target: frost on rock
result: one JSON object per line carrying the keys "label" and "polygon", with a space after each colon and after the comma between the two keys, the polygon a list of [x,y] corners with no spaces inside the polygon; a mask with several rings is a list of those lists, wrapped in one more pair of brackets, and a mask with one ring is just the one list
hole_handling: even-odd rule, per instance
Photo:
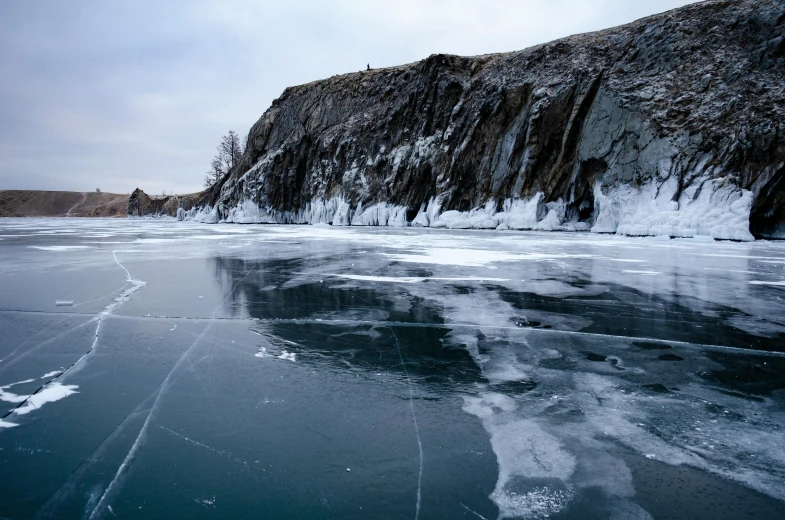
{"label": "frost on rock", "polygon": [[351,226],[376,226],[405,227],[408,225],[406,215],[408,208],[404,206],[398,206],[385,203],[377,203],[365,209],[360,204],[351,222]]}
{"label": "frost on rock", "polygon": [[534,228],[538,221],[538,216],[542,215],[542,210],[544,195],[540,192],[529,200],[521,199],[506,199],[503,205],[503,211],[495,216],[499,221],[500,225],[504,225],[505,229],[528,230]]}
{"label": "frost on rock", "polygon": [[420,211],[412,222],[411,225],[415,227],[428,227],[438,219],[442,204],[442,197],[432,197],[424,208],[421,207]]}
{"label": "frost on rock", "polygon": [[298,212],[283,212],[270,208],[260,208],[253,200],[246,199],[233,208],[206,207],[178,211],[178,220],[191,220],[203,223],[239,223],[302,224],[344,226],[423,227],[454,229],[498,229],[566,231],[588,231],[588,224],[577,222],[565,222],[566,204],[561,200],[545,204],[543,193],[537,193],[531,200],[508,199],[503,202],[501,212],[496,212],[497,204],[494,199],[488,200],[483,206],[467,211],[450,210],[442,212],[443,196],[432,197],[427,204],[423,204],[412,222],[407,221],[408,206],[381,202],[366,206],[361,203],[355,208],[341,195],[327,199],[321,198],[314,199]]}
{"label": "frost on rock", "polygon": [[495,212],[496,204],[492,198],[482,207],[467,212],[453,211],[447,211],[441,214],[435,221],[431,223],[431,227],[437,228],[460,229],[495,229],[498,225],[498,221],[495,217],[496,211]]}
{"label": "frost on rock", "polygon": [[740,189],[721,178],[715,179],[702,178],[694,182],[676,198],[678,187],[677,180],[670,178],[658,187],[655,183],[646,184],[639,189],[628,185],[613,186],[604,193],[599,182],[595,186],[594,192],[597,217],[592,232],[601,233],[615,233],[634,236],[659,236],[682,237],[706,236],[718,239],[748,241],[755,240],[748,229],[753,196],[750,191]]}
{"label": "frost on rock", "polygon": [[552,231],[587,231],[635,236],[701,237],[745,241],[753,240],[749,227],[753,196],[751,191],[740,189],[724,178],[701,177],[678,195],[678,181],[672,177],[659,184],[653,181],[640,187],[620,184],[605,188],[598,182],[594,188],[595,220],[592,228],[588,222],[568,220],[567,203],[562,199],[546,203],[544,194],[539,192],[529,199],[504,199],[499,212],[497,202],[492,198],[481,206],[468,211],[449,210],[442,212],[443,196],[432,197],[419,211],[410,223],[407,219],[408,207],[382,202],[366,206],[361,202],[355,209],[342,195],[329,198],[315,198],[299,211],[279,211],[270,207],[262,208],[249,198],[232,208],[208,206],[178,211],[178,219],[209,223],[246,223],[301,224],[342,226],[425,227],[448,229],[484,229]]}

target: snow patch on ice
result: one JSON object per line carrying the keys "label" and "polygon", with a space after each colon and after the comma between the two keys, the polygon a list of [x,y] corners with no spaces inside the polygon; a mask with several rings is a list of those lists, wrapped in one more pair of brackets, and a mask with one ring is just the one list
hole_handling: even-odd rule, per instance
{"label": "snow patch on ice", "polygon": [[521,494],[511,491],[493,492],[490,496],[500,509],[500,519],[509,518],[547,518],[564,510],[569,504],[574,494],[570,489],[560,490],[555,490],[545,487],[541,487]]}
{"label": "snow patch on ice", "polygon": [[59,252],[68,251],[72,251],[88,249],[92,249],[94,246],[74,245],[62,245],[58,246],[28,246],[28,248],[46,251],[54,251]]}
{"label": "snow patch on ice", "polygon": [[77,392],[78,385],[64,385],[59,382],[53,382],[45,386],[35,394],[29,395],[19,395],[7,390],[15,385],[34,381],[32,380],[27,380],[0,387],[0,400],[13,403],[25,403],[13,410],[15,414],[22,415],[26,414],[41,407],[46,403],[58,401]]}
{"label": "snow patch on ice", "polygon": [[77,392],[78,385],[64,385],[59,382],[52,382],[40,391],[29,398],[25,404],[14,410],[15,414],[23,415],[39,408],[45,404],[51,402],[56,402]]}
{"label": "snow patch on ice", "polygon": [[490,282],[505,282],[509,279],[480,277],[473,276],[465,277],[391,277],[364,275],[338,274],[327,274],[327,276],[359,281],[371,281],[391,283],[420,283],[428,280],[437,281],[467,281]]}
{"label": "snow patch on ice", "polygon": [[523,493],[516,489],[515,479],[557,479],[565,483],[575,472],[576,462],[575,457],[565,450],[559,440],[544,430],[534,420],[516,417],[517,404],[514,399],[502,394],[487,392],[478,397],[464,396],[463,410],[480,418],[485,428],[491,435],[491,444],[499,466],[498,480],[491,497],[500,509],[500,518],[524,518],[541,517],[557,513],[565,508],[572,498],[572,492],[566,485],[560,489],[541,487]]}
{"label": "snow patch on ice", "polygon": [[17,385],[29,383],[35,381],[34,379],[28,379],[26,380],[20,381],[3,386],[0,386],[0,400],[3,401],[13,403],[20,403],[25,401],[29,396],[27,395],[19,395],[7,390]]}
{"label": "snow patch on ice", "polygon": [[398,262],[417,263],[471,267],[483,267],[490,263],[516,261],[536,261],[551,260],[561,258],[587,258],[591,255],[579,255],[532,253],[514,253],[502,251],[490,250],[447,248],[435,247],[421,250],[415,253],[382,253],[388,257]]}
{"label": "snow patch on ice", "polygon": [[285,350],[283,350],[279,356],[276,356],[280,359],[291,361],[293,362],[296,361],[296,354]]}

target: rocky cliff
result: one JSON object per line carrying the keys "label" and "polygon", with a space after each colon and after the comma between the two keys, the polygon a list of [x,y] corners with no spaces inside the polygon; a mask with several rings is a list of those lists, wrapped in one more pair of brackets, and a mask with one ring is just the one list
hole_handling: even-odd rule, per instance
{"label": "rocky cliff", "polygon": [[435,55],[413,64],[340,76],[286,89],[251,129],[243,159],[211,192],[203,194],[203,204],[179,216],[209,222],[330,223],[334,225],[414,225],[438,227],[590,230],[635,235],[705,236],[742,240],[785,235],[785,0],[709,0],[613,29],[570,37],[517,52],[473,57]]}
{"label": "rocky cliff", "polygon": [[136,188],[128,199],[127,208],[127,215],[132,217],[147,216],[168,216],[175,217],[183,212],[194,208],[198,201],[204,198],[206,194],[176,195],[153,197],[150,196],[140,189]]}

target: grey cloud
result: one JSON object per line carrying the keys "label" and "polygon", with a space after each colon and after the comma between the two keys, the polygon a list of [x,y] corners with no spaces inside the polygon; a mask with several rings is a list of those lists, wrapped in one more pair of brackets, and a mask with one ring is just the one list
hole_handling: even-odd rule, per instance
{"label": "grey cloud", "polygon": [[220,136],[231,128],[243,134],[285,87],[364,68],[366,63],[378,67],[408,63],[438,52],[469,55],[515,50],[571,34],[608,27],[691,2],[687,0],[640,1],[616,0],[487,1],[475,0],[404,0],[391,4],[352,0],[343,2],[178,0],[165,2],[80,1],[41,0],[34,2],[4,2],[0,4],[0,159],[0,189],[51,189],[129,192],[138,186],[152,193],[197,191]]}

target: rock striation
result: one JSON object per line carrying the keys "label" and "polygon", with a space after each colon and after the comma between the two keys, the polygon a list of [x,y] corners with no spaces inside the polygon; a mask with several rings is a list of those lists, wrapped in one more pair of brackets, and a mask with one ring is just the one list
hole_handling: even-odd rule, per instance
{"label": "rock striation", "polygon": [[785,238],[785,6],[784,0],[709,0],[601,32],[573,36],[517,52],[471,57],[435,55],[414,64],[344,75],[287,89],[251,128],[243,160],[191,209],[180,211],[180,218],[209,222],[314,223],[465,228],[580,230],[634,235],[709,236],[720,239],[751,240],[753,236]]}

